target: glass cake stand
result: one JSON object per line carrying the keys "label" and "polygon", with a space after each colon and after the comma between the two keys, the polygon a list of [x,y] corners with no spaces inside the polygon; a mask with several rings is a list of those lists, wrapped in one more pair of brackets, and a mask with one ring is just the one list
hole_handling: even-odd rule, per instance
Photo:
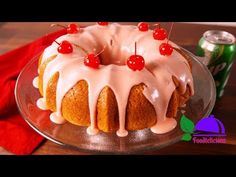
{"label": "glass cake stand", "polygon": [[32,84],[33,78],[37,76],[37,65],[39,56],[34,57],[24,68],[19,75],[15,89],[15,94],[17,105],[22,116],[25,120],[33,129],[46,138],[58,144],[71,148],[75,148],[81,151],[87,151],[95,153],[108,153],[127,154],[145,151],[148,150],[152,150],[164,147],[180,141],[183,134],[179,126],[179,119],[182,111],[188,117],[192,119],[195,123],[203,117],[208,116],[211,112],[215,103],[215,88],[214,81],[206,66],[199,62],[193,54],[185,50],[191,57],[193,66],[192,71],[193,72],[195,95],[186,103],[186,107],[179,111],[177,119],[178,121],[178,126],[171,132],[161,135],[154,134],[148,129],[136,131],[129,131],[129,135],[123,138],[117,137],[116,133],[103,133],[101,132],[97,135],[91,136],[86,133],[86,127],[75,126],[69,123],[66,123],[62,125],[58,125],[51,122],[49,118],[50,111],[42,111],[36,106],[36,102],[40,95],[38,89],[35,89]]}

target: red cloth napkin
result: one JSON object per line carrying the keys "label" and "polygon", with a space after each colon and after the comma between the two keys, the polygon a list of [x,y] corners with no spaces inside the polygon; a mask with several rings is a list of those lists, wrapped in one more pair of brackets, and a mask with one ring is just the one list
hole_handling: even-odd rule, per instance
{"label": "red cloth napkin", "polygon": [[15,100],[14,91],[16,80],[18,75],[23,68],[33,57],[41,52],[53,42],[57,38],[62,35],[66,34],[66,30],[65,29],[46,35],[24,46],[9,52],[0,56],[0,145],[9,151],[13,153],[18,155],[22,155],[31,154],[36,147],[41,143],[44,138],[34,131],[23,119],[19,114],[16,104]]}

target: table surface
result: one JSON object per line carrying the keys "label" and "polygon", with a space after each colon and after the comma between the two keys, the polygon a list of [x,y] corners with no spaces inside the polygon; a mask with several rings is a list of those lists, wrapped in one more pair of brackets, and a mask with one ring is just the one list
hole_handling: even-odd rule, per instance
{"label": "table surface", "polygon": [[[223,122],[226,130],[227,135],[227,139],[226,144],[194,144],[191,142],[180,142],[161,149],[160,150],[150,151],[141,154],[168,154],[166,155],[173,154],[236,154],[236,77],[233,76],[236,75],[236,64],[234,64],[231,72],[231,76],[227,85],[225,89],[225,93],[223,97],[216,102],[214,109],[212,113],[219,119]],[[22,23],[18,22],[10,23],[0,23],[0,54],[4,53],[34,40],[43,35],[51,32],[56,29],[50,28],[51,22]],[[222,26],[203,25],[195,24],[175,23],[171,36],[171,40],[194,53],[195,53],[195,48],[198,41],[204,32],[211,29],[224,30],[228,31],[236,36],[236,27]],[[45,140],[32,154],[68,154],[85,155],[90,153],[81,152],[76,150],[69,149],[49,141],[50,140]],[[0,154],[12,154],[1,148],[0,146]],[[162,26],[169,30],[170,23],[162,23]],[[86,25],[90,23],[80,23],[82,25]],[[61,23],[59,24],[67,24],[69,23]]]}

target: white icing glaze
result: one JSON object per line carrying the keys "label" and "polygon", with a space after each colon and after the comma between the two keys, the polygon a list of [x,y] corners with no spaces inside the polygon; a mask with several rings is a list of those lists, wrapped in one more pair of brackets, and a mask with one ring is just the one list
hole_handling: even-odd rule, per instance
{"label": "white icing glaze", "polygon": [[33,85],[35,88],[39,88],[38,84],[39,86],[39,77],[38,76],[34,78],[33,81]]}
{"label": "white icing glaze", "polygon": [[[53,60],[49,62],[44,72],[43,79],[43,94],[46,99],[46,87],[51,77],[57,72],[59,72],[59,76],[56,93],[56,112],[51,114],[50,119],[56,123],[63,123],[64,121],[61,112],[61,104],[64,96],[79,80],[85,80],[88,84],[89,107],[91,123],[87,130],[88,133],[93,135],[99,132],[95,125],[96,119],[96,104],[100,93],[105,86],[109,86],[113,91],[117,100],[119,116],[119,129],[116,134],[121,137],[127,136],[128,132],[125,128],[126,108],[130,91],[133,86],[142,83],[146,84],[143,92],[144,96],[152,103],[155,109],[157,117],[157,123],[150,129],[155,133],[162,134],[174,129],[177,123],[174,118],[166,118],[166,113],[171,96],[176,87],[171,77],[174,76],[179,80],[181,94],[185,92],[187,85],[189,85],[193,96],[193,80],[189,65],[184,57],[174,50],[171,56],[161,56],[158,49],[161,43],[167,41],[158,41],[153,39],[152,31],[144,32],[140,32],[136,26],[112,24],[105,27],[97,25],[93,25],[82,29],[80,33],[74,34],[69,34],[59,37],[56,41],[68,40],[70,42],[80,46],[85,49],[90,53],[97,53],[102,50],[105,45],[105,51],[101,54],[102,64],[98,69],[93,69],[85,66],[83,62],[86,55],[84,51],[79,48],[74,46],[74,52],[71,54],[58,54],[57,49],[58,45],[55,42],[44,51],[42,59],[42,63],[53,55],[57,55]],[[137,54],[142,55],[145,60],[145,68],[140,71],[134,71],[128,68],[126,61],[130,55],[134,55],[134,43],[137,42]],[[37,101],[37,105],[42,107],[41,102]],[[172,46],[177,47],[174,43],[170,42]],[[112,45],[109,44],[112,39]]]}
{"label": "white icing glaze", "polygon": [[92,128],[94,127],[90,126],[87,128],[87,133],[90,135],[95,135],[100,131],[96,128]]}
{"label": "white icing glaze", "polygon": [[175,119],[173,118],[167,118],[163,120],[158,120],[156,124],[156,126],[155,124],[152,128],[151,126],[151,131],[154,133],[159,134],[163,134],[168,132],[172,130],[176,127],[177,123]]}
{"label": "white icing glaze", "polygon": [[55,113],[50,114],[50,120],[55,123],[57,124],[61,124],[65,123],[65,119],[59,114],[57,112],[53,112]]}
{"label": "white icing glaze", "polygon": [[47,110],[46,103],[44,99],[45,98],[39,98],[36,103],[36,104],[38,107],[39,108],[43,110]]}

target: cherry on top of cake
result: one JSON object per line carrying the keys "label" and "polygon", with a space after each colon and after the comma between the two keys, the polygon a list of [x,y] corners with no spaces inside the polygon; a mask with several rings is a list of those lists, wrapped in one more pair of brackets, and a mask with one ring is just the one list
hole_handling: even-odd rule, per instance
{"label": "cherry on top of cake", "polygon": [[[170,34],[172,30],[173,26],[173,22],[170,29],[169,36],[166,30],[159,25],[161,24],[154,24],[155,28],[156,27],[153,31],[153,39],[162,41],[166,39],[167,39],[167,42],[163,42],[159,47],[159,51],[161,55],[165,56],[169,56],[171,55],[173,51],[173,47],[168,43],[169,41]],[[135,53],[128,58],[126,63],[129,68],[134,71],[141,71],[145,66],[145,60],[142,55],[137,55],[136,50],[137,52],[137,44],[135,40],[134,43]],[[84,59],[84,65],[95,69],[99,69],[99,65],[101,64],[99,56],[105,49],[105,47],[104,46],[103,50],[97,53],[89,53],[86,51],[87,55]],[[69,54],[73,52],[73,46],[80,47],[79,45],[73,44],[66,40],[65,40],[60,43],[56,41],[55,41],[58,45],[58,52],[62,54]],[[76,24],[72,23],[67,26],[68,27],[61,25],[57,24],[53,24],[51,25],[52,27],[57,26],[62,27],[66,29],[68,34],[75,34],[80,32],[80,28],[81,27]],[[149,29],[149,24],[145,22],[142,22],[138,23],[137,27],[140,32],[147,32]],[[98,25],[104,26],[108,26],[110,22],[97,22]],[[112,39],[111,41],[111,46],[112,44]]]}

